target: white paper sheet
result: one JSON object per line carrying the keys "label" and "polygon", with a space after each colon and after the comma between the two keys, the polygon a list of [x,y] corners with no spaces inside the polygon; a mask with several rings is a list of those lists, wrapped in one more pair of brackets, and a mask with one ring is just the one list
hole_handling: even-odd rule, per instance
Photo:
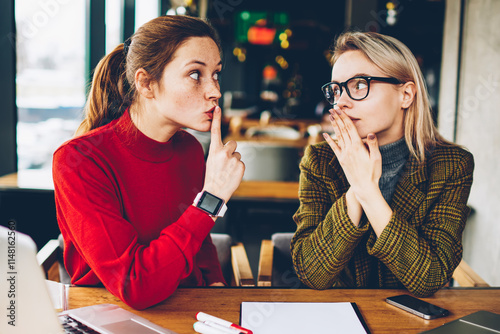
{"label": "white paper sheet", "polygon": [[289,334],[318,333],[348,333],[355,334],[360,333],[367,334],[351,303],[346,302],[338,303],[321,303],[309,302],[305,303],[285,302],[243,302],[241,306],[241,326],[252,330],[254,334],[268,334],[285,333]]}

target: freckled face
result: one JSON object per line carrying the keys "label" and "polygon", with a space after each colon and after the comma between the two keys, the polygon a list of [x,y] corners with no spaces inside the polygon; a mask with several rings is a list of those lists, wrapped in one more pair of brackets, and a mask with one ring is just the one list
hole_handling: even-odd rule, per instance
{"label": "freckled face", "polygon": [[219,82],[219,76],[222,66],[219,50],[215,42],[210,37],[190,37],[175,52],[173,60],[165,67],[160,84],[155,85],[155,108],[166,123],[177,128],[185,127],[200,131],[210,131],[211,123],[213,116],[213,111],[221,96]]}
{"label": "freckled face", "polygon": [[[371,80],[369,94],[365,99],[358,101],[352,100],[344,90],[335,108],[343,110],[353,121],[361,138],[366,138],[369,133],[375,133],[378,139],[379,145],[383,145],[394,142],[403,137],[404,108],[402,108],[403,96],[400,86]],[[347,51],[340,56],[334,65],[332,71],[332,81],[343,82],[353,77],[361,75],[366,76],[389,77],[377,67],[360,51]]]}

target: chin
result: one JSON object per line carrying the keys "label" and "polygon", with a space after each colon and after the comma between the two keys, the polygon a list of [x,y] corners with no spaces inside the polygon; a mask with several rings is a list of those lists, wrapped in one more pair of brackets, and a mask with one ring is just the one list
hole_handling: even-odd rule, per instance
{"label": "chin", "polygon": [[189,126],[189,128],[190,128],[197,131],[202,132],[207,132],[211,130],[211,122],[203,122],[203,123],[195,125],[196,126]]}

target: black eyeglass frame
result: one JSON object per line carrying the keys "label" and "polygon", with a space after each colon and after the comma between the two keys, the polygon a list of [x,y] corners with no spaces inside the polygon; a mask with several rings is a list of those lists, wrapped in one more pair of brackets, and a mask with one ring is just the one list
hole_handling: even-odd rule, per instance
{"label": "black eyeglass frame", "polygon": [[[321,89],[327,101],[332,105],[336,105],[338,103],[332,103],[327,95],[326,88],[332,84],[337,84],[340,88],[340,96],[342,95],[344,87],[348,95],[352,100],[359,101],[365,99],[369,94],[371,81],[378,81],[393,84],[401,84],[402,82],[396,78],[390,77],[383,77],[361,76],[355,76],[341,83],[336,81],[334,81],[324,84]],[[361,98],[353,98],[346,84],[353,79],[362,79],[366,80],[368,85],[367,92],[365,96]]]}

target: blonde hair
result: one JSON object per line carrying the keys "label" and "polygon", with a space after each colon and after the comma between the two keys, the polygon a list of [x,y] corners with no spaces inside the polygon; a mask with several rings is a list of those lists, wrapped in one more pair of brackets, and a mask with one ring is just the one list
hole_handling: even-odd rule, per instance
{"label": "blonde hair", "polygon": [[337,38],[332,51],[332,63],[333,65],[344,52],[359,50],[376,66],[388,76],[398,79],[402,82],[413,82],[416,87],[416,94],[412,103],[405,112],[404,123],[404,136],[411,155],[415,157],[420,163],[424,162],[426,152],[438,144],[452,145],[438,133],[433,120],[427,89],[422,73],[416,59],[408,47],[398,40],[392,37],[372,32],[345,32]]}
{"label": "blonde hair", "polygon": [[219,37],[214,28],[207,22],[198,18],[187,16],[162,16],[151,20],[140,27],[134,35],[124,43],[120,44],[111,52],[100,60],[94,71],[92,83],[84,110],[85,116],[75,135],[80,135],[120,117],[125,111],[137,98],[134,80],[135,72],[141,68],[145,69],[154,80],[160,83],[164,68],[173,58],[175,51],[188,39],[192,37],[209,37],[217,44],[220,53],[222,50]]}

